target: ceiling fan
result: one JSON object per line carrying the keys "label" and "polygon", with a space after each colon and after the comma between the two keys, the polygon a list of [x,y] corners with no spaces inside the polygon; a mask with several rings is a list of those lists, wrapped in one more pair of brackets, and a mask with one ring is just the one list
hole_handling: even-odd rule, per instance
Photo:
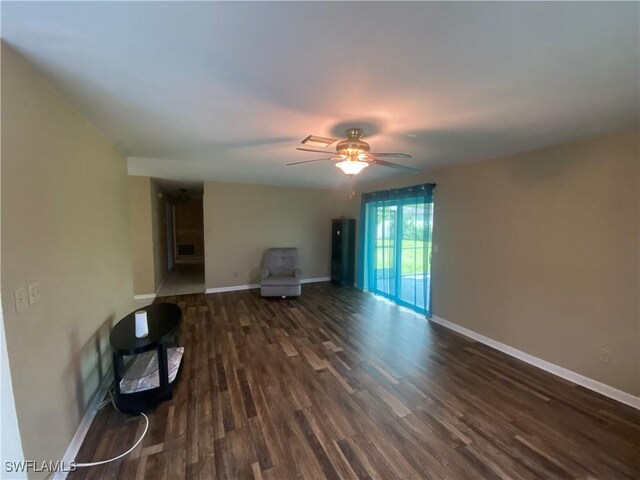
{"label": "ceiling fan", "polygon": [[[412,156],[404,153],[378,153],[370,152],[370,148],[369,144],[361,139],[363,132],[360,128],[351,128],[346,131],[347,138],[339,142],[336,146],[336,155],[326,150],[321,150],[305,148],[297,148],[297,150],[311,152],[317,152],[333,155],[329,157],[312,160],[289,163],[287,166],[309,163],[320,161],[336,161],[336,167],[340,168],[345,174],[352,176],[356,175],[371,164],[381,165],[409,172],[415,172],[419,170],[413,168],[379,159],[382,157],[389,157],[412,158]],[[324,143],[327,147],[336,140],[323,137],[309,136],[302,143],[312,140],[308,143]]]}

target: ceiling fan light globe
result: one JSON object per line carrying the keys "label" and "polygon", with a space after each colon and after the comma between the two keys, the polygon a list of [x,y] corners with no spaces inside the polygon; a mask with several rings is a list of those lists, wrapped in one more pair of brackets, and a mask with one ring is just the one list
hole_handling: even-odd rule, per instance
{"label": "ceiling fan light globe", "polygon": [[336,167],[342,170],[345,174],[350,175],[356,175],[362,171],[362,170],[370,165],[366,162],[358,161],[352,161],[346,160],[336,164]]}

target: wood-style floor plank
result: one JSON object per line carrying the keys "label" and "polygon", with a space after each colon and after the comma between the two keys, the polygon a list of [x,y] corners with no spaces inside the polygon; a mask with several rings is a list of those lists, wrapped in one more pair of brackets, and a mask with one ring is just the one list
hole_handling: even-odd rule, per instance
{"label": "wood-style floor plank", "polygon": [[[640,413],[429,322],[414,313],[352,288],[340,288],[327,284],[307,285],[298,299],[262,299],[256,290],[215,294],[197,294],[157,299],[178,304],[184,310],[180,336],[185,352],[181,374],[171,399],[149,412],[150,429],[142,444],[125,459],[106,465],[71,472],[69,479],[227,479],[283,480],[296,478],[315,479],[554,479],[640,479]],[[99,412],[79,452],[78,461],[87,462],[116,456],[134,443],[144,428],[143,420],[116,412],[110,405]]]}

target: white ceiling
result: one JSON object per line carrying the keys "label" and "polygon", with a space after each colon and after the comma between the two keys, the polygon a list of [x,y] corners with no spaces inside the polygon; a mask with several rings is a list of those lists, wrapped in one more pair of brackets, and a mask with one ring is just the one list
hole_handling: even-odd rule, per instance
{"label": "white ceiling", "polygon": [[[214,180],[283,185],[329,186],[345,183],[345,176],[328,162],[285,168],[287,162],[322,157],[293,150],[307,134],[340,136],[346,127],[362,126],[374,151],[406,151],[416,158],[401,162],[422,169],[504,155],[628,126],[638,125],[640,20],[639,3],[481,3],[364,3],[284,3],[76,2],[62,3],[2,2],[2,37],[42,71],[46,78],[129,157],[130,173],[179,180]],[[397,174],[394,170],[376,166],[364,170],[360,182]]]}

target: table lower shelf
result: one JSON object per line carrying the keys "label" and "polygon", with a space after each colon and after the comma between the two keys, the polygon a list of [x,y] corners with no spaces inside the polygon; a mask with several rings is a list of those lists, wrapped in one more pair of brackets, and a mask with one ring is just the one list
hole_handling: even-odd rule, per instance
{"label": "table lower shelf", "polygon": [[[121,394],[130,394],[158,388],[160,384],[158,362],[156,355],[151,356],[150,361],[140,355],[133,363],[129,369],[152,372],[138,378],[123,378],[120,382],[120,390]],[[179,347],[171,348],[167,348],[169,383],[173,383],[176,377],[184,352],[184,347]],[[137,365],[135,364],[143,362],[145,364]]]}
{"label": "table lower shelf", "polygon": [[115,403],[118,409],[126,413],[136,414],[153,407],[159,403],[171,399],[173,386],[178,379],[181,371],[184,347],[167,348],[167,357],[169,382],[163,386],[160,381],[159,376],[159,369],[148,368],[152,373],[138,379],[129,379],[125,378],[120,380],[120,394],[116,388]]}

